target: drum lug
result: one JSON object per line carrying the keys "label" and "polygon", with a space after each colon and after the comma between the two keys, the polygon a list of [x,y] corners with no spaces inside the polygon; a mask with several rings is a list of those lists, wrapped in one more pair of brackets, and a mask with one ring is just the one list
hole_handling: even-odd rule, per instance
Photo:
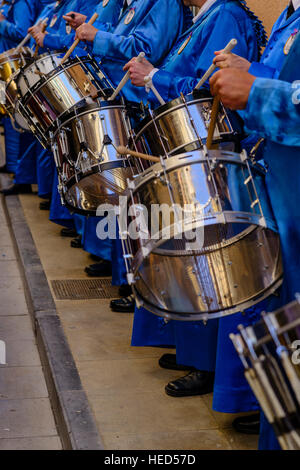
{"label": "drum lug", "polygon": [[136,283],[136,281],[133,273],[131,272],[127,274],[127,280],[129,285],[132,285]]}
{"label": "drum lug", "polygon": [[128,189],[132,190],[131,192],[135,189],[135,185],[134,181],[128,178],[127,181],[127,183]]}
{"label": "drum lug", "polygon": [[261,217],[259,220],[259,223],[261,227],[266,228],[267,228],[267,223],[265,217]]}
{"label": "drum lug", "polygon": [[244,162],[248,160],[248,155],[246,150],[244,148],[240,154],[241,161]]}
{"label": "drum lug", "polygon": [[150,249],[146,247],[142,247],[141,251],[144,258],[146,258],[150,255],[151,251]]}

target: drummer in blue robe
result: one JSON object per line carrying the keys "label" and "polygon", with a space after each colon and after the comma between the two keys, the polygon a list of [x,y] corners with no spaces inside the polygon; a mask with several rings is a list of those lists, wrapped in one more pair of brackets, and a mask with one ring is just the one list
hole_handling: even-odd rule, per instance
{"label": "drummer in blue robe", "polygon": [[[109,276],[111,273],[110,267],[112,244],[109,239],[100,242],[96,236],[96,229],[99,219],[94,217],[87,217],[77,214],[73,214],[73,219],[75,228],[62,229],[61,234],[64,236],[76,237],[71,242],[71,247],[76,248],[83,248],[91,254],[97,256],[102,259],[102,265],[107,261],[108,265],[107,272]],[[98,15],[98,18],[94,24],[96,28],[112,31],[117,24],[123,7],[124,0],[104,0],[99,3],[96,11]],[[87,17],[81,13],[70,11],[63,17],[69,24],[75,30],[88,19]],[[59,209],[60,202],[58,198],[57,203]]]}
{"label": "drummer in blue robe", "polygon": [[[97,23],[93,26],[84,24],[77,29],[77,37],[90,43],[89,49],[97,58],[101,59],[101,67],[116,87],[124,75],[123,68],[126,62],[139,52],[144,51],[149,58],[158,65],[172,47],[178,37],[191,23],[191,14],[189,9],[183,6],[182,0],[146,0],[133,0],[122,3],[117,25]],[[108,275],[113,274],[113,284],[122,285],[127,283],[122,255],[121,244],[119,240],[109,241],[101,241],[96,238],[96,227],[99,219],[89,218],[85,220],[85,225],[82,235],[82,243],[85,250],[102,258],[101,262],[86,268],[86,272],[91,276]],[[139,97],[135,88],[129,83],[122,91],[123,95],[128,99],[136,102],[146,95],[142,89]],[[110,0],[105,10],[110,4],[112,0]]]}
{"label": "drummer in blue robe", "polygon": [[[281,72],[277,80],[268,78],[258,78],[244,71],[235,69],[223,70],[217,73],[211,80],[212,93],[219,96],[225,105],[233,109],[245,110],[244,117],[247,130],[258,138],[266,138],[266,145],[264,151],[264,158],[269,168],[266,179],[269,195],[280,233],[284,268],[284,279],[279,298],[269,306],[267,310],[271,311],[293,300],[295,295],[300,290],[300,258],[299,254],[300,240],[300,211],[299,207],[300,193],[299,175],[300,171],[300,98],[299,75],[300,45],[300,33],[294,39]],[[260,448],[264,450],[279,449],[279,444],[272,429],[263,416],[261,425]]]}
{"label": "drummer in blue robe", "polygon": [[[125,69],[129,68],[133,83],[141,87],[145,76],[151,74],[153,83],[165,101],[169,101],[177,97],[182,92],[186,94],[194,89],[199,79],[210,66],[214,57],[214,51],[218,48],[222,49],[234,36],[238,41],[236,52],[251,61],[257,61],[259,57],[259,46],[265,45],[265,34],[262,26],[255,16],[246,9],[244,3],[236,1],[216,1],[202,2],[202,8],[194,21],[194,25],[182,36],[159,70],[155,70],[146,60],[141,63],[132,62]],[[209,321],[207,326],[197,322],[188,323],[172,322],[166,325],[162,319],[158,319],[143,309],[135,312],[132,340],[132,344],[136,346],[143,346],[176,345],[176,355],[164,355],[160,361],[160,366],[177,370],[196,369],[187,376],[167,385],[166,392],[173,396],[187,396],[208,393],[213,390],[218,340],[218,321]],[[245,411],[255,409],[254,397],[245,380],[241,370],[241,377],[236,377],[236,383],[241,385],[231,394],[230,403],[225,404],[222,396],[217,400],[222,402],[222,411],[233,412],[240,406],[240,400],[247,405]],[[151,92],[149,98],[155,108],[158,104]],[[236,315],[236,321],[241,322],[242,315]],[[225,387],[226,380],[222,377],[221,385]],[[215,392],[219,389],[216,383]],[[229,363],[231,358],[229,353]]]}
{"label": "drummer in blue robe", "polygon": [[[33,25],[37,17],[40,7],[38,0],[10,0],[0,15],[0,53],[16,47],[22,40],[26,36],[28,28]],[[4,118],[3,121],[5,132],[6,164],[0,169],[1,172],[15,173],[16,169],[20,143],[20,134],[14,130],[14,129],[9,118]]]}
{"label": "drummer in blue robe", "polygon": [[[192,366],[201,371],[204,365],[207,370],[216,370],[216,374],[214,386],[214,399],[213,406],[216,411],[232,413],[253,410],[257,410],[257,404],[243,376],[243,372],[228,338],[228,334],[235,329],[239,323],[245,323],[245,318],[252,324],[265,306],[262,304],[246,312],[246,317],[237,315],[219,320],[219,330],[218,335],[208,337],[209,329],[205,329],[199,325],[181,325],[175,322],[174,342],[177,347],[177,355],[164,355],[159,362],[164,367],[177,369]],[[164,327],[162,322],[154,319],[153,315],[148,314],[148,319],[143,312],[137,311],[135,317],[135,321],[133,333],[133,345],[157,345],[158,340],[163,344],[170,344],[170,331],[172,324]],[[198,372],[193,372],[184,378],[167,385],[166,391],[174,396],[191,395],[205,393],[205,381],[201,380],[203,375],[199,373],[199,382],[197,378]],[[174,97],[172,85],[176,88],[178,93],[182,87],[187,92],[186,85],[191,79],[178,77],[179,73],[169,73],[161,70],[153,76],[153,83],[165,99]],[[234,425],[240,430],[247,432],[247,427],[252,433],[253,427],[258,429],[259,421],[255,415],[252,420],[237,420]],[[283,47],[278,50],[272,46],[268,54],[273,54],[277,68],[281,66],[286,56]],[[204,354],[206,341],[210,346],[205,358]],[[292,24],[289,16],[287,19],[287,10],[285,10],[285,18],[288,24]],[[141,322],[148,322],[146,328],[141,328]],[[147,74],[151,73],[155,69],[148,67]],[[212,329],[214,322],[209,322],[208,328]],[[140,64],[135,64],[134,69],[142,68]],[[166,342],[162,342],[164,338],[163,330],[165,330]],[[298,15],[292,12],[297,22]],[[224,364],[223,357],[229,358]],[[285,34],[285,27],[280,30]],[[192,80],[192,86],[196,81]],[[145,336],[141,336],[141,330]]]}
{"label": "drummer in blue robe", "polygon": [[[12,187],[5,191],[6,194],[14,194],[23,191],[24,185],[29,185],[33,183],[38,183],[40,197],[47,197],[52,191],[53,183],[55,172],[53,157],[49,151],[42,148],[42,147],[31,134],[26,133],[22,138],[27,142],[20,147],[21,157],[16,172],[15,183]],[[32,46],[36,43],[40,46],[39,53],[41,54],[49,50],[53,50],[62,49],[71,45],[74,40],[75,34],[62,17],[67,12],[73,9],[79,9],[86,13],[96,8],[98,0],[91,0],[87,1],[79,0],[61,0],[60,2],[47,4],[42,11],[38,19],[48,18],[48,25],[45,33],[41,32],[41,26],[35,26],[29,29],[30,34],[34,37],[28,45]]]}

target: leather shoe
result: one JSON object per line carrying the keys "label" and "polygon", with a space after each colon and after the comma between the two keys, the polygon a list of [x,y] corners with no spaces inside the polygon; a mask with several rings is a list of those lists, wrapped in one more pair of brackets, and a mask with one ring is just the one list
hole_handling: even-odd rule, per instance
{"label": "leather shoe", "polygon": [[119,289],[119,296],[122,297],[130,297],[128,296],[132,295],[132,289],[130,285],[121,285]]}
{"label": "leather shoe", "polygon": [[5,196],[21,194],[27,194],[32,193],[32,189],[30,184],[13,184],[13,185],[5,189],[1,190],[1,193],[5,195]]}
{"label": "leather shoe", "polygon": [[191,371],[195,371],[195,368],[190,366],[182,365],[177,364],[176,359],[176,354],[164,354],[159,360],[159,366],[162,368],[170,370],[175,370],[184,371],[186,370]]}
{"label": "leather shoe", "polygon": [[104,260],[100,262],[95,264],[93,264],[85,268],[85,272],[87,273],[89,277],[108,277],[112,275],[112,266],[111,262]]}
{"label": "leather shoe", "polygon": [[82,238],[80,234],[79,236],[78,236],[72,240],[71,239],[70,246],[73,248],[82,248]]}
{"label": "leather shoe", "polygon": [[77,235],[77,233],[75,229],[65,228],[63,228],[60,233],[62,237],[68,237],[75,238]]}
{"label": "leather shoe", "polygon": [[165,388],[166,394],[173,397],[183,397],[200,395],[204,395],[213,392],[214,380],[214,372],[200,371],[196,370],[191,372],[187,375],[177,380],[170,382]]}
{"label": "leather shoe", "polygon": [[234,420],[232,424],[233,428],[238,432],[243,434],[254,435],[259,435],[260,431],[260,413],[256,413],[251,415],[239,417]]}
{"label": "leather shoe", "polygon": [[12,173],[12,172],[8,170],[6,164],[0,167],[0,173],[6,173],[8,174]]}
{"label": "leather shoe", "polygon": [[111,301],[110,306],[111,310],[115,312],[124,313],[134,313],[135,309],[135,301],[133,296],[129,296],[127,297]]}
{"label": "leather shoe", "polygon": [[40,201],[39,209],[42,210],[47,211],[45,210],[50,210],[51,202],[50,200],[45,200],[41,202]]}

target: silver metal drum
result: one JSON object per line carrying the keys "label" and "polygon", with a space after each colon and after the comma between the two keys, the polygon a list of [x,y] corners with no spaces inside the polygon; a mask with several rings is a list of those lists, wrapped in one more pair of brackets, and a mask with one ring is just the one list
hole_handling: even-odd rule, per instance
{"label": "silver metal drum", "polygon": [[249,163],[246,153],[239,154],[223,151],[210,151],[204,150],[171,157],[156,164],[130,182],[126,192],[131,215],[119,218],[119,225],[124,243],[125,259],[128,271],[128,281],[133,285],[138,305],[142,305],[150,311],[167,319],[189,321],[216,318],[241,311],[257,303],[276,290],[281,283],[282,269],[279,237],[265,186],[265,172],[262,167]]}
{"label": "silver metal drum", "polygon": [[269,422],[273,427],[283,450],[300,450],[300,362],[299,358],[300,336],[300,296],[297,294],[298,300],[272,313],[264,313],[262,321],[253,326],[246,327],[240,326],[240,334],[232,334],[231,338],[240,357],[245,367],[245,375]]}
{"label": "silver metal drum", "polygon": [[0,113],[4,115],[12,115],[17,97],[18,93],[17,90],[16,79],[21,68],[26,65],[32,56],[32,50],[26,47],[24,47],[18,50],[12,49],[5,52],[0,55],[0,69],[1,91],[1,98]]}
{"label": "silver metal drum", "polygon": [[127,178],[131,178],[135,171],[132,167],[129,159],[121,157],[116,150],[117,145],[127,145],[131,129],[125,106],[119,101],[102,101],[98,98],[97,103],[90,104],[85,100],[66,114],[65,119],[60,125],[58,129],[52,136],[52,147],[59,178],[59,189],[62,199],[62,203],[75,212],[79,213],[95,215],[99,205],[105,203],[117,204],[119,195],[127,188]]}
{"label": "silver metal drum", "polygon": [[[201,148],[206,142],[211,115],[213,100],[208,91],[200,90],[186,96],[182,95],[178,98],[158,108],[152,112],[149,110],[147,116],[134,131],[133,139],[129,146],[134,150],[153,155],[164,156],[178,154]],[[237,147],[242,135],[242,127],[240,119],[236,113],[228,111],[221,105],[218,116],[216,129],[213,142],[228,150],[234,151],[239,150]]]}
{"label": "silver metal drum", "polygon": [[108,79],[103,74],[95,60],[89,56],[80,58],[70,59],[61,65],[57,65],[60,58],[60,54],[54,54],[47,56],[43,56],[40,60],[36,61],[30,66],[21,71],[18,81],[18,86],[21,98],[20,102],[24,116],[30,123],[32,130],[46,147],[50,130],[55,128],[59,124],[58,120],[64,119],[64,114],[85,97],[88,96],[95,98],[100,95],[104,97],[107,90],[111,91],[111,85]]}

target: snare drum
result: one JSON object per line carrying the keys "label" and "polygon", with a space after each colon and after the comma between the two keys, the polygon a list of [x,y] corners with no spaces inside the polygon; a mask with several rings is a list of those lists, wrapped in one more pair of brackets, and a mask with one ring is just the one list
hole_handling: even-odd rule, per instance
{"label": "snare drum", "polygon": [[101,71],[95,60],[88,56],[80,58],[70,59],[61,65],[58,65],[61,58],[59,54],[53,54],[49,56],[44,56],[33,63],[33,64],[21,71],[18,81],[18,86],[21,97],[21,107],[24,115],[30,123],[33,131],[45,147],[48,143],[49,133],[50,129],[58,125],[58,120],[63,119],[65,113],[87,96],[97,97],[98,94],[105,95],[106,91],[111,88],[111,84]]}
{"label": "snare drum", "polygon": [[0,113],[3,115],[7,115],[12,113],[12,112],[17,95],[17,88],[15,80],[21,68],[29,61],[32,56],[32,51],[28,48],[24,47],[16,51],[16,49],[12,49],[5,52],[0,55],[0,69],[1,91],[1,95]]}
{"label": "snare drum", "polygon": [[240,327],[240,334],[232,334],[231,338],[246,370],[245,375],[268,420],[273,427],[283,450],[300,450],[300,362],[299,358],[300,336],[300,296],[298,300],[270,314],[263,314],[263,320],[255,325],[247,327]]}
{"label": "snare drum", "polygon": [[66,113],[56,132],[52,136],[52,147],[59,178],[59,189],[62,199],[62,203],[75,212],[87,215],[95,215],[99,205],[105,203],[117,204],[119,195],[127,188],[127,178],[131,178],[135,171],[131,164],[129,159],[121,157],[116,150],[117,145],[127,145],[131,129],[125,106],[119,100],[113,101],[102,101],[98,98],[97,103],[89,104],[86,99]]}
{"label": "snare drum", "polygon": [[138,305],[168,319],[188,321],[216,318],[244,310],[260,301],[276,290],[281,283],[282,271],[280,241],[265,186],[265,170],[258,165],[252,166],[245,153],[239,154],[223,151],[199,151],[172,157],[154,165],[130,182],[126,194],[128,198],[129,216],[118,221],[122,235],[129,282],[133,285]]}
{"label": "snare drum", "polygon": [[[213,99],[207,90],[199,90],[189,95],[180,97],[158,108],[154,112],[149,111],[147,116],[134,131],[133,140],[130,144],[131,149],[151,155],[165,156],[183,153],[202,148],[203,144],[206,143],[212,108]],[[221,105],[218,116],[216,129],[213,141],[221,147],[233,151],[238,150],[238,144],[242,137],[242,126],[241,121],[237,114],[233,112],[229,112]]]}

